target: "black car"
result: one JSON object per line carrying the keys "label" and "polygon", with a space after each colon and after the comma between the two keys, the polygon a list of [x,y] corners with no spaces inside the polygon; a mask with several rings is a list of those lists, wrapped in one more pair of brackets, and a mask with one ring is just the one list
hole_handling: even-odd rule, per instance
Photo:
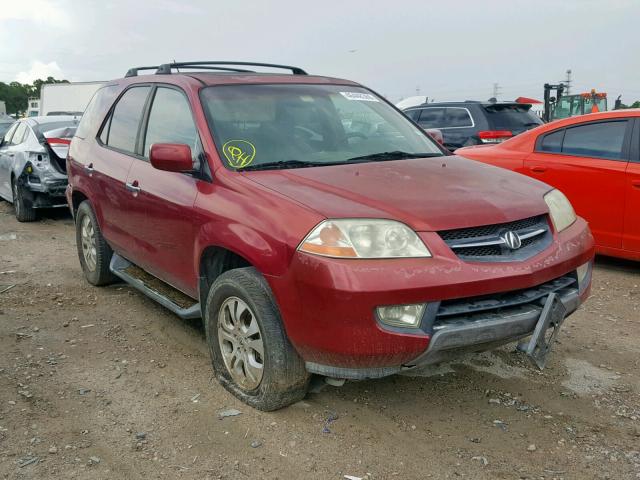
{"label": "black car", "polygon": [[531,105],[512,102],[491,102],[465,101],[456,102],[429,103],[408,108],[403,112],[425,129],[439,129],[443,134],[445,146],[452,151],[464,146],[501,142],[518,134],[544,123],[539,117],[530,111]]}

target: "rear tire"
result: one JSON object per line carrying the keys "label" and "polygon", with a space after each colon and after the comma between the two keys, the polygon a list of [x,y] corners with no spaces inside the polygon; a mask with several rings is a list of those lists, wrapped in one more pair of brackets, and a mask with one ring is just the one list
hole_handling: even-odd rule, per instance
{"label": "rear tire", "polygon": [[306,395],[310,377],[305,368],[304,363],[287,338],[273,294],[263,276],[253,267],[230,270],[220,275],[211,286],[207,299],[204,315],[205,329],[214,371],[218,380],[227,390],[245,403],[259,410],[272,411],[285,407],[302,399]]}
{"label": "rear tire", "polygon": [[25,198],[27,197],[15,178],[12,181],[13,202],[16,219],[20,222],[34,222],[37,218],[37,212],[32,206],[31,199]]}
{"label": "rear tire", "polygon": [[86,200],[80,204],[75,216],[76,232],[76,242],[79,259],[85,277],[89,283],[96,286],[105,285],[113,282],[115,278],[109,268],[110,262],[113,255],[113,251],[107,243],[102,234],[94,212],[88,200]]}

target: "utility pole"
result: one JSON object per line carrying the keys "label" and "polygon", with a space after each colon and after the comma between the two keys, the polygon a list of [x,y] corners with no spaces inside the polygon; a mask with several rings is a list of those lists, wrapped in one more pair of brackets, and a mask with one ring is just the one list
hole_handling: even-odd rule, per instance
{"label": "utility pole", "polygon": [[501,88],[497,82],[495,83],[493,83],[493,92],[492,97],[497,99],[500,93]]}
{"label": "utility pole", "polygon": [[564,82],[566,86],[566,95],[570,94],[570,89],[572,81],[571,75],[572,77],[572,71],[571,69],[567,69],[566,72],[566,78],[564,81]]}

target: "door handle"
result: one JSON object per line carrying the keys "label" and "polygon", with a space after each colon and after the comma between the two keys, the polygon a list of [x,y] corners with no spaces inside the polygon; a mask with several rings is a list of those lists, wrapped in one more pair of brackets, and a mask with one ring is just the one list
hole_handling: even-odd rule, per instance
{"label": "door handle", "polygon": [[640,189],[640,180],[632,180],[632,182],[631,183],[633,187]]}
{"label": "door handle", "polygon": [[90,175],[94,172],[93,164],[91,163],[87,165],[84,165],[84,171]]}
{"label": "door handle", "polygon": [[7,156],[10,157],[14,157],[15,155],[15,153],[13,152],[7,152]]}
{"label": "door handle", "polygon": [[533,172],[538,173],[542,173],[546,172],[547,168],[542,166],[534,166],[529,169]]}
{"label": "door handle", "polygon": [[141,189],[137,180],[132,182],[128,182],[125,184],[126,190],[131,192],[135,195],[137,195],[141,190]]}

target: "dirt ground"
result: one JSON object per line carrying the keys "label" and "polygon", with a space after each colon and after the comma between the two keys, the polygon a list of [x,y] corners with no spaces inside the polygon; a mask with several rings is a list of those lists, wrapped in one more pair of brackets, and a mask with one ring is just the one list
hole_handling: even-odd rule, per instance
{"label": "dirt ground", "polygon": [[[271,413],[256,412],[235,399],[213,380],[201,322],[185,322],[123,284],[98,289],[84,282],[76,255],[73,222],[65,211],[50,213],[34,224],[17,224],[10,205],[0,201],[0,478],[9,479],[296,479],[421,479],[425,478],[514,479],[640,479],[640,264],[599,258],[595,267],[593,295],[588,303],[566,321],[547,370],[536,371],[511,347],[425,371],[416,376],[400,376],[327,388],[286,409]],[[241,414],[220,419],[219,413],[236,408]]]}

